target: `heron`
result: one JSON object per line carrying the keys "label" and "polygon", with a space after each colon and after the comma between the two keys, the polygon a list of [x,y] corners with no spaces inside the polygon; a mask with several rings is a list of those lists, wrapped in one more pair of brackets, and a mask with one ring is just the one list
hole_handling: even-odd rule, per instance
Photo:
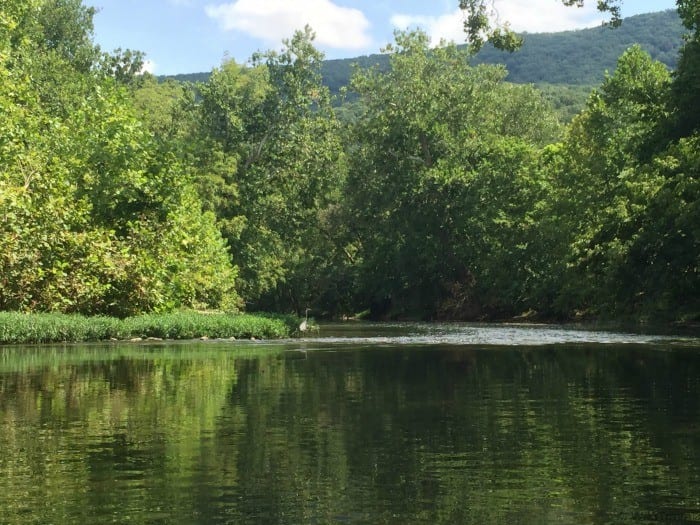
{"label": "heron", "polygon": [[301,323],[299,326],[299,332],[303,332],[307,331],[308,327],[308,314],[310,310],[309,308],[306,308],[305,313],[305,319]]}

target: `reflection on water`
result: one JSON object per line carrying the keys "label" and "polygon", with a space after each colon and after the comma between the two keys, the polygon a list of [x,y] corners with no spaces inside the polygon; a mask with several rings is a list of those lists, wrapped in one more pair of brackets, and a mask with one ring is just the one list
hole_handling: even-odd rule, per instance
{"label": "reflection on water", "polygon": [[[631,343],[491,347],[482,345],[363,343],[374,337],[406,337],[400,333],[364,334],[356,343],[324,341],[271,345],[208,343],[138,346],[0,349],[0,523],[631,523],[700,522],[700,347]],[[425,337],[424,327],[413,327],[417,337]]]}

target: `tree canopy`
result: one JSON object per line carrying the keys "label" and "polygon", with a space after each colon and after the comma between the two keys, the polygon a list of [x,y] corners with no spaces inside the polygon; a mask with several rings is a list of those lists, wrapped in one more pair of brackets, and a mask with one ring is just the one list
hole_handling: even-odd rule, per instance
{"label": "tree canopy", "polygon": [[236,309],[239,301],[232,282],[236,274],[212,214],[204,213],[187,168],[157,145],[137,116],[122,77],[103,65],[106,56],[92,42],[92,8],[84,7],[79,0],[34,0],[28,3],[3,5],[1,20],[6,27],[0,49],[4,59],[0,64],[0,109],[4,117],[0,132],[0,199],[4,219],[0,224],[0,309],[77,311],[87,313],[126,314],[184,306],[217,306]]}
{"label": "tree canopy", "polygon": [[[75,0],[31,0],[0,3],[0,310],[128,314],[181,308],[258,309],[305,312],[336,317],[364,312],[376,318],[418,317],[459,319],[620,317],[690,321],[700,317],[700,232],[698,170],[700,163],[698,1],[678,0],[678,11],[688,32],[673,73],[638,46],[626,50],[596,88],[586,95],[585,108],[563,126],[549,98],[532,86],[508,83],[506,67],[474,63],[469,51],[450,44],[432,48],[422,32],[398,33],[386,52],[390,67],[357,67],[349,87],[357,96],[339,120],[321,76],[323,56],[315,47],[312,28],[301,29],[278,51],[255,54],[247,66],[226,60],[202,83],[163,82],[141,71],[144,55],[127,49],[106,53],[92,42],[92,9]],[[487,15],[488,2],[462,2],[469,13]],[[620,1],[597,4],[616,20]],[[506,32],[495,37],[508,45]]]}

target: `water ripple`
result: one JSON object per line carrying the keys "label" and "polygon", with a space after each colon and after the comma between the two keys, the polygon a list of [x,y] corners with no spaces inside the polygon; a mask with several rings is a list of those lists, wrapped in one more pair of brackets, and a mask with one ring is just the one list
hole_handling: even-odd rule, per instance
{"label": "water ripple", "polygon": [[700,339],[688,337],[627,333],[566,328],[543,325],[509,325],[417,324],[360,325],[355,329],[334,325],[322,328],[319,335],[295,341],[330,344],[405,345],[460,345],[499,346],[534,346],[564,344],[651,344],[656,343],[699,344]]}

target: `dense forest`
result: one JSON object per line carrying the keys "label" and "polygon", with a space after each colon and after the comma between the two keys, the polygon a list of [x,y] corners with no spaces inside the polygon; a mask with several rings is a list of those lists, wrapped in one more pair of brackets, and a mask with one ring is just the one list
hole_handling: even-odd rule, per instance
{"label": "dense forest", "polygon": [[[466,56],[472,65],[481,64],[506,65],[508,82],[534,84],[551,104],[562,122],[568,122],[582,109],[591,90],[604,79],[605,71],[614,71],[618,57],[630,46],[636,44],[649,53],[652,58],[666,64],[671,70],[675,69],[684,29],[677,11],[668,11],[629,16],[619,28],[600,27],[564,32],[523,35],[523,44],[517,53],[497,49],[488,43],[473,56]],[[346,59],[323,60],[320,70],[323,84],[329,88],[339,117],[344,121],[353,121],[361,110],[356,94],[351,91],[342,95],[344,89],[348,88],[355,68],[367,69],[375,66],[386,73],[390,64],[390,56],[386,54],[373,54]],[[177,80],[182,82],[207,83],[212,72],[200,72],[159,77],[160,80]]]}
{"label": "dense forest", "polygon": [[364,312],[372,318],[483,319],[523,317],[555,319],[602,318],[691,322],[700,318],[700,183],[700,39],[700,2],[678,0],[679,14],[687,32],[673,72],[637,45],[624,50],[614,67],[588,95],[584,109],[565,125],[542,91],[530,85],[510,83],[506,66],[474,63],[467,49],[448,44],[433,50],[423,32],[400,33],[386,51],[389,68],[357,68],[348,87],[360,97],[352,119],[340,119],[332,106],[330,88],[322,82],[323,60],[308,26],[286,42],[282,51],[256,54],[246,66],[227,60],[202,83],[193,85],[141,75],[142,54],[131,51],[102,52],[92,40],[94,10],[75,0],[30,0],[0,3],[0,251],[0,310],[72,312],[119,315],[186,308],[293,311],[336,317]]}

